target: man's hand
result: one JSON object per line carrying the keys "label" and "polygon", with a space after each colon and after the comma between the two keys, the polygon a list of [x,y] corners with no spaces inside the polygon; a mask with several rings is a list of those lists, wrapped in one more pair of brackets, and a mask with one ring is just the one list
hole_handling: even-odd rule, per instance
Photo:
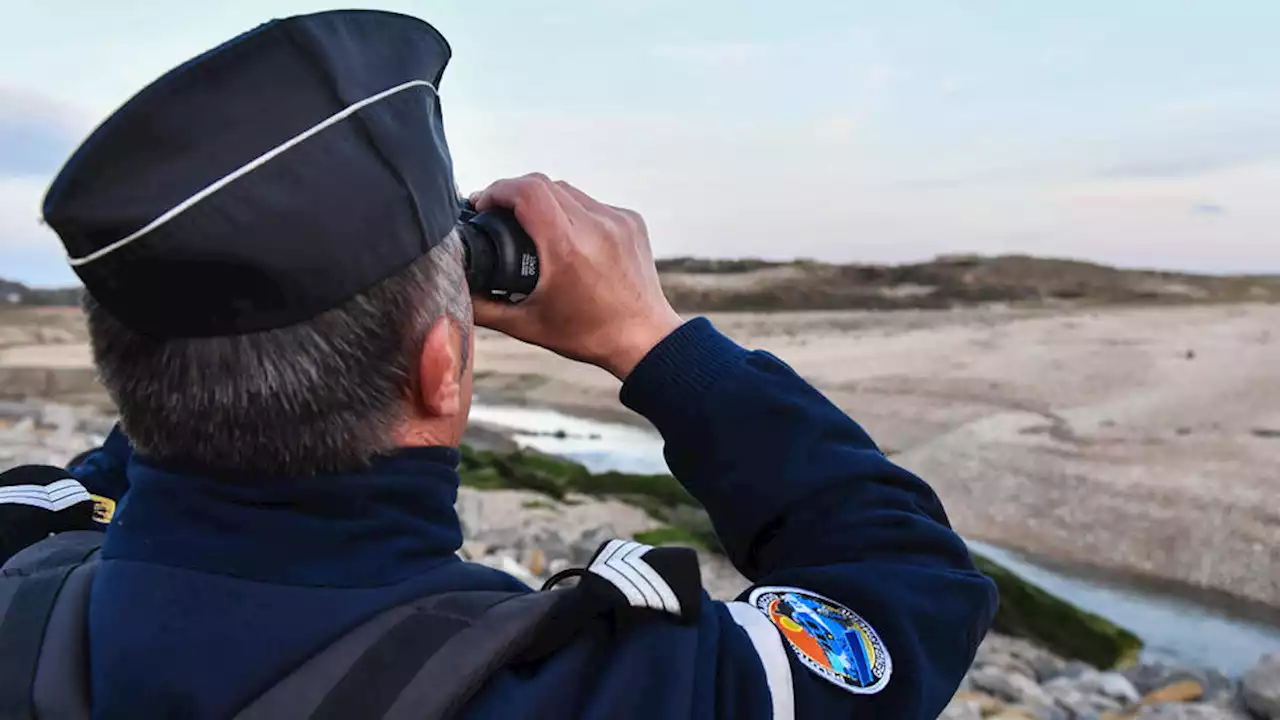
{"label": "man's hand", "polygon": [[517,306],[475,297],[475,322],[573,359],[596,365],[624,380],[647,352],[683,323],[662,294],[643,218],[634,211],[602,204],[565,182],[554,182],[539,174],[497,181],[473,198],[478,211],[499,207],[511,209],[539,250],[540,278],[530,298]]}

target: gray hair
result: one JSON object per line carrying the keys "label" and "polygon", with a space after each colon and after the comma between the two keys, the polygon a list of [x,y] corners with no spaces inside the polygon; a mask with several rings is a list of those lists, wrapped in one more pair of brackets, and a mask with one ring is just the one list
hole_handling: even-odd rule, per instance
{"label": "gray hair", "polygon": [[463,329],[463,365],[465,369],[472,321],[460,238],[455,233],[410,266],[334,308],[304,322],[282,328],[242,335],[188,339],[153,339],[124,327],[86,292],[85,305],[94,357],[101,379],[120,410],[123,429],[138,452],[159,462],[215,471],[262,475],[301,475],[362,469],[376,456],[395,449],[395,429],[405,418],[417,388],[413,386],[421,345],[434,322],[447,314]]}

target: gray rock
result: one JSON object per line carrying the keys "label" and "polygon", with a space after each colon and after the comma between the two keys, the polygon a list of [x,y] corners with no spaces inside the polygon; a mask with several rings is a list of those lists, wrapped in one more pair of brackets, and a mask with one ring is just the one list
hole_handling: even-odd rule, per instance
{"label": "gray rock", "polygon": [[1267,655],[1262,658],[1259,663],[1242,678],[1242,694],[1245,705],[1253,713],[1266,720],[1280,720],[1280,655]]}
{"label": "gray rock", "polygon": [[1064,709],[1072,720],[1098,719],[1103,712],[1114,712],[1122,708],[1123,702],[1100,692],[1100,686],[1106,683],[1098,679],[1104,674],[1094,671],[1079,678],[1059,677],[1045,684],[1042,688],[1052,696],[1059,706]]}
{"label": "gray rock", "polygon": [[1055,703],[1053,697],[1028,676],[1017,673],[1006,673],[994,667],[985,667],[972,670],[968,676],[972,687],[1009,703],[1048,708],[1054,707]]}
{"label": "gray rock", "polygon": [[1015,667],[1020,671],[1043,682],[1061,675],[1067,664],[1065,660],[1025,639],[990,633],[979,647],[977,659],[980,663],[985,658],[1011,657],[1018,662],[1016,664],[1002,663],[993,659],[989,664],[1002,664]]}
{"label": "gray rock", "polygon": [[984,651],[980,651],[974,662],[974,667],[985,668],[993,668],[1007,674],[1019,674],[1034,679],[1039,679],[1038,674],[1033,666],[1025,660],[998,650],[988,649]]}
{"label": "gray rock", "polygon": [[559,559],[568,560],[573,554],[572,546],[561,534],[557,529],[550,527],[543,527],[532,535],[530,544],[539,548],[545,553],[548,561]]}
{"label": "gray rock", "polygon": [[1128,703],[1137,702],[1141,696],[1131,682],[1121,674],[1117,672],[1095,672],[1083,673],[1079,678],[1068,680],[1074,686],[1087,694],[1104,696],[1122,703]]}
{"label": "gray rock", "polygon": [[1198,668],[1180,667],[1158,662],[1137,663],[1121,672],[1132,683],[1139,694],[1144,696],[1153,691],[1183,681],[1193,681],[1204,687],[1204,701],[1209,702],[1228,702],[1237,695],[1237,683],[1220,672]]}
{"label": "gray rock", "polygon": [[1247,717],[1231,710],[1203,703],[1172,703],[1143,706],[1134,720],[1248,720]]}
{"label": "gray rock", "polygon": [[1076,660],[1072,660],[1065,663],[1057,677],[1061,677],[1070,679],[1077,678],[1087,674],[1097,672],[1097,670],[1088,664]]}
{"label": "gray rock", "polygon": [[617,537],[616,532],[612,526],[604,525],[587,530],[576,540],[572,544],[569,558],[574,566],[584,566],[588,564],[592,557],[602,544]]}

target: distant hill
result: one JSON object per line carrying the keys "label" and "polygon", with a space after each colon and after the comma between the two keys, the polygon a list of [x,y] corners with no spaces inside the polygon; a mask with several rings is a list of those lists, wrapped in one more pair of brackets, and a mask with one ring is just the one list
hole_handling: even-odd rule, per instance
{"label": "distant hill", "polygon": [[657,261],[664,290],[678,310],[686,311],[946,308],[987,303],[1024,304],[1148,304],[1157,303],[1280,302],[1280,276],[1212,276],[1170,272],[1127,270],[1085,262],[1020,256],[951,255],[920,263],[897,265],[840,265],[806,261],[782,262],[677,258]]}
{"label": "distant hill", "polygon": [[19,283],[0,278],[0,306],[79,306],[82,291],[80,287],[48,289],[31,288]]}
{"label": "distant hill", "polygon": [[[1223,276],[1122,269],[1087,262],[1020,256],[950,255],[919,263],[896,265],[831,264],[808,260],[781,262],[750,259],[671,258],[656,261],[664,290],[678,310],[692,312],[863,309],[941,309],[989,303],[1025,305],[1050,304],[1142,304],[1252,302],[1280,302],[1280,275]],[[45,306],[79,306],[82,288],[35,289],[0,278],[0,305]]]}

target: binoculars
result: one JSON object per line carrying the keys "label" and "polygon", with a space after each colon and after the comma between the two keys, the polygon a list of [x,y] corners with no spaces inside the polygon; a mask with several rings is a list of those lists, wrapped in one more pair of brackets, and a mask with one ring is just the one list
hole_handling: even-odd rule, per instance
{"label": "binoculars", "polygon": [[460,209],[459,230],[464,250],[464,261],[469,289],[475,294],[512,303],[522,302],[535,289],[539,276],[539,260],[536,247],[530,237],[519,224],[512,212],[504,209],[493,209],[478,213],[468,200],[462,200]]}

